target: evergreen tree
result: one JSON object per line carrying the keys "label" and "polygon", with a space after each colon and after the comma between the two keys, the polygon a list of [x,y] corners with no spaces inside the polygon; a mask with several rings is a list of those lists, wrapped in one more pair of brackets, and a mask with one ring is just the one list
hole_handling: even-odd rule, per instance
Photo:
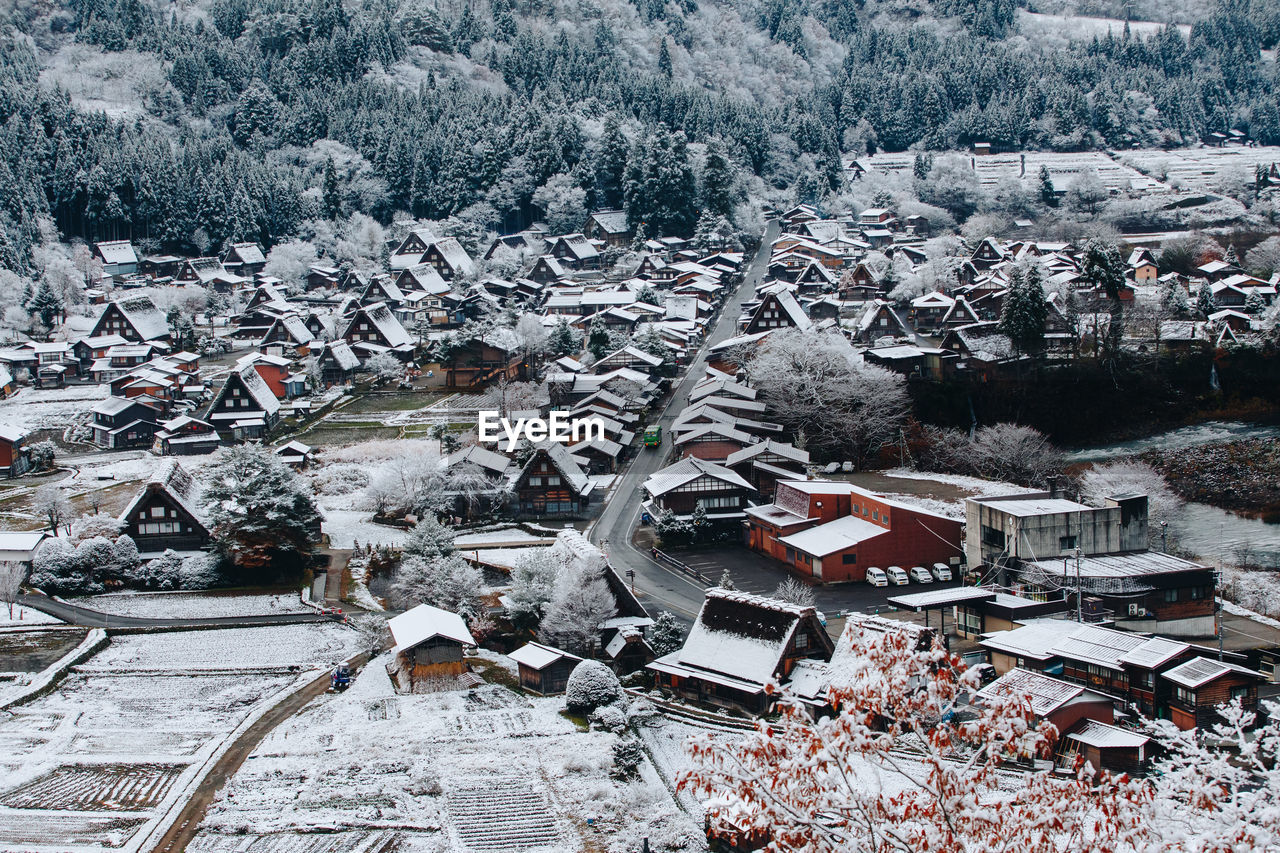
{"label": "evergreen tree", "polygon": [[1056,191],[1049,170],[1045,164],[1040,167],[1038,178],[1039,184],[1039,195],[1041,203],[1047,207],[1056,207],[1058,203]]}
{"label": "evergreen tree", "polygon": [[597,361],[609,353],[611,344],[611,337],[601,318],[597,316],[591,323],[588,334],[587,347]]}
{"label": "evergreen tree", "polygon": [[63,309],[63,303],[61,298],[54,290],[48,281],[42,279],[34,292],[26,303],[26,308],[33,316],[37,317],[44,328],[51,329],[58,320]]}
{"label": "evergreen tree", "polygon": [[1166,316],[1180,318],[1188,316],[1191,310],[1187,294],[1177,282],[1170,281],[1165,284],[1161,292],[1161,310]]}
{"label": "evergreen tree", "polygon": [[661,41],[658,59],[658,65],[659,73],[666,78],[671,79],[673,72],[672,63],[667,40],[664,36]]}
{"label": "evergreen tree", "polygon": [[918,153],[914,156],[913,165],[913,177],[919,181],[923,181],[927,179],[929,172],[929,166],[922,154]]}
{"label": "evergreen tree", "polygon": [[629,145],[621,127],[617,114],[612,112],[606,117],[595,163],[596,207],[612,209],[622,208],[624,189],[629,151]]}
{"label": "evergreen tree", "polygon": [[673,613],[663,610],[654,621],[650,643],[656,655],[660,657],[677,651],[683,646],[685,634],[683,627]]}
{"label": "evergreen tree", "polygon": [[703,209],[719,216],[731,216],[733,203],[734,173],[733,165],[725,154],[719,141],[713,140],[708,145],[702,175]]}
{"label": "evergreen tree", "polygon": [[1228,247],[1223,257],[1224,262],[1238,268],[1240,264],[1239,258],[1234,244],[1228,245]]}
{"label": "evergreen tree", "polygon": [[1214,296],[1210,285],[1207,283],[1202,284],[1197,294],[1196,311],[1200,316],[1206,319],[1218,310],[1218,305]]}
{"label": "evergreen tree", "polygon": [[548,340],[548,348],[556,356],[571,356],[580,353],[580,340],[577,334],[563,317],[560,317],[550,332]]}
{"label": "evergreen tree", "polygon": [[334,163],[331,157],[326,160],[324,169],[322,194],[323,204],[323,212],[326,218],[335,219],[342,214],[342,196]]}
{"label": "evergreen tree", "polygon": [[722,589],[729,590],[736,590],[736,586],[727,567],[722,573],[717,585]]}
{"label": "evergreen tree", "polygon": [[1254,315],[1260,315],[1265,312],[1267,305],[1264,299],[1256,288],[1249,291],[1243,307],[1244,312]]}
{"label": "evergreen tree", "polygon": [[1037,269],[1033,266],[1025,276],[1015,269],[1011,276],[1009,290],[1005,297],[999,324],[1000,331],[1009,337],[1018,352],[1032,354],[1040,352],[1044,345],[1045,326],[1048,315],[1048,307]]}

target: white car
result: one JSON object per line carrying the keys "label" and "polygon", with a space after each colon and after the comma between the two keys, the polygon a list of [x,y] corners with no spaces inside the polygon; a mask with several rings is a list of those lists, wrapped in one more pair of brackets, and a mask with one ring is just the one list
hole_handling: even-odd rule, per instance
{"label": "white car", "polygon": [[929,570],[922,566],[914,566],[909,570],[910,580],[914,582],[923,584],[932,583],[934,579]]}
{"label": "white car", "polygon": [[908,585],[909,579],[905,570],[897,566],[888,566],[886,573],[891,583],[898,585]]}
{"label": "white car", "polygon": [[950,582],[953,577],[950,567],[942,563],[935,563],[932,567],[932,573],[934,578],[940,582]]}
{"label": "white car", "polygon": [[872,586],[883,587],[888,585],[888,579],[884,571],[877,567],[869,567],[866,571],[866,582]]}

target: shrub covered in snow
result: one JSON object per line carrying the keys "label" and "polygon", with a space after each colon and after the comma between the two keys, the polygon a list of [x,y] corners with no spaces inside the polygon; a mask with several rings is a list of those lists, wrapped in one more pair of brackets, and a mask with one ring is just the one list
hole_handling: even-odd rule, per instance
{"label": "shrub covered in snow", "polygon": [[618,702],[624,695],[617,676],[604,664],[598,661],[584,660],[575,667],[568,679],[566,689],[566,707],[571,712],[589,714],[598,708]]}
{"label": "shrub covered in snow", "polygon": [[314,474],[312,478],[316,492],[323,495],[343,495],[352,493],[367,486],[370,480],[368,467],[353,463],[336,463],[324,467]]}
{"label": "shrub covered in snow", "polygon": [[613,748],[614,767],[613,774],[620,778],[630,778],[635,776],[644,757],[643,749],[639,741],[633,737],[624,737]]}
{"label": "shrub covered in snow", "polygon": [[674,614],[669,611],[664,611],[659,614],[654,623],[650,643],[656,656],[661,657],[676,651],[683,646],[685,633],[683,628]]}
{"label": "shrub covered in snow", "polygon": [[617,733],[626,729],[629,722],[627,711],[621,704],[611,704],[596,708],[589,716],[589,722],[607,731]]}
{"label": "shrub covered in snow", "polygon": [[48,592],[75,594],[101,592],[106,582],[147,589],[166,588],[148,585],[149,574],[139,572],[140,559],[136,545],[129,536],[121,536],[113,540],[105,536],[92,536],[73,546],[68,539],[51,539],[39,552],[34,560],[30,583]]}

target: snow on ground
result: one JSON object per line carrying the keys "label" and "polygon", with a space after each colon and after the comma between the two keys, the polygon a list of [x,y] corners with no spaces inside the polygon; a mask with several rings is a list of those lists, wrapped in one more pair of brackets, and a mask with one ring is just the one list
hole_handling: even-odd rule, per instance
{"label": "snow on ground", "polygon": [[147,103],[158,97],[178,95],[167,81],[165,67],[151,55],[129,50],[106,52],[92,45],[72,41],[63,45],[56,53],[44,55],[40,83],[49,90],[58,85],[68,92],[73,104],[87,112],[102,111],[114,118],[124,118],[133,115],[145,115]]}
{"label": "snow on ground", "polygon": [[1245,616],[1261,624],[1274,628],[1280,629],[1280,621],[1271,617],[1263,615],[1228,600],[1222,598],[1221,603],[1223,610],[1234,615]]}
{"label": "snow on ground", "polygon": [[214,592],[193,593],[189,592],[133,592],[104,594],[76,600],[75,604],[114,615],[149,618],[208,618],[304,612],[311,612],[312,608],[302,603],[299,593],[243,595]]}
{"label": "snow on ground", "polygon": [[114,638],[111,646],[80,668],[85,671],[110,672],[125,670],[162,670],[203,671],[327,667],[351,655],[362,645],[356,631],[335,624],[309,623],[294,625],[278,625],[262,627],[132,635]]}
{"label": "snow on ground", "polygon": [[362,545],[372,544],[398,547],[403,544],[408,534],[407,530],[374,523],[371,511],[335,509],[325,505],[328,501],[321,500],[318,505],[323,518],[322,530],[329,538],[331,548],[350,549],[357,540]]}
{"label": "snow on ground", "polygon": [[[1027,35],[1041,34],[1080,39],[1105,38],[1108,33],[1118,39],[1122,36],[1127,21],[1112,18],[1036,13],[1018,9],[1018,24],[1020,31]],[[1147,37],[1158,34],[1166,25],[1160,22],[1142,21],[1128,21],[1128,25],[1132,36]],[[1177,29],[1181,32],[1184,38],[1188,37],[1191,29],[1189,25],[1178,25]]]}
{"label": "snow on ground", "polygon": [[540,536],[518,527],[506,527],[498,529],[463,533],[457,536],[454,545],[459,550],[466,550],[491,544],[512,545],[539,545],[550,544],[555,541],[555,533],[548,528],[547,535]]}
{"label": "snow on ground", "polygon": [[948,484],[971,491],[978,496],[998,496],[1022,493],[1028,491],[1027,487],[1005,482],[988,480],[969,476],[919,471],[901,468],[878,472],[884,476],[905,479],[929,481]]}
{"label": "snow on ground", "polygon": [[582,731],[560,713],[564,699],[527,697],[495,684],[470,690],[422,695],[396,695],[386,674],[387,654],[368,665],[345,694],[325,695],[268,736],[213,802],[191,851],[198,853],[235,849],[252,853],[298,848],[317,831],[338,834],[338,849],[349,850],[378,841],[399,842],[396,849],[430,851],[565,851],[589,849],[633,853],[647,834],[653,850],[704,849],[700,824],[679,810],[653,767],[646,762],[638,779],[618,782],[610,776],[616,734]]}
{"label": "snow on ground", "polygon": [[86,412],[99,401],[110,395],[110,385],[77,385],[59,389],[42,389],[23,387],[13,395],[0,401],[0,424],[26,432],[41,429],[59,429],[83,418]]}
{"label": "snow on ground", "polygon": [[14,626],[18,627],[39,625],[62,624],[60,619],[36,609],[17,604],[12,607],[12,613],[9,605],[0,605],[0,626]]}
{"label": "snow on ground", "polygon": [[[333,665],[353,644],[356,633],[334,624],[217,631],[145,634],[113,638],[111,646],[76,669],[52,692],[0,718],[0,851],[102,851],[121,848],[130,853],[140,841],[139,830],[157,814],[166,797],[176,797],[239,724],[309,676],[251,668],[297,666],[311,671]],[[211,663],[235,668],[234,672],[209,671]]]}
{"label": "snow on ground", "polygon": [[512,571],[522,558],[532,553],[538,552],[549,546],[533,546],[518,548],[478,549],[463,549],[466,557],[474,556],[479,562],[507,569]]}

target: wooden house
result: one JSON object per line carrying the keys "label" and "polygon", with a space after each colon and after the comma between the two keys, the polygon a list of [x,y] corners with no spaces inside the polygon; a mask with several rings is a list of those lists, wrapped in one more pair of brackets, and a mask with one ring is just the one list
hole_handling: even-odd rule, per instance
{"label": "wooden house", "polygon": [[1239,699],[1245,711],[1257,711],[1257,685],[1267,679],[1263,674],[1233,663],[1202,657],[1197,657],[1161,674],[1160,678],[1173,686],[1169,702],[1169,719],[1182,730],[1209,726],[1222,721],[1217,710],[1220,705]]}
{"label": "wooden house", "polygon": [[111,276],[121,276],[132,275],[138,271],[138,257],[130,241],[126,240],[118,240],[95,243],[93,251],[93,256],[101,261],[103,274]]}
{"label": "wooden house", "polygon": [[160,453],[164,455],[197,455],[211,453],[221,445],[221,440],[213,424],[184,415],[160,422],[154,437]]}
{"label": "wooden house", "polygon": [[1062,733],[1069,732],[1089,721],[1113,724],[1115,698],[1095,690],[1028,669],[1014,668],[975,694],[974,701],[980,703],[1029,696],[1034,719],[1051,723]]}
{"label": "wooden house", "polygon": [[30,453],[24,445],[26,438],[26,434],[18,429],[0,424],[0,474],[11,478],[20,476],[30,470],[31,466]]}
{"label": "wooden house", "polygon": [[552,238],[549,253],[563,264],[575,269],[595,270],[600,268],[601,260],[599,250],[581,232]]}
{"label": "wooden house", "polygon": [[150,397],[127,398],[119,396],[110,396],[93,406],[93,442],[103,449],[119,449],[151,446],[160,421],[164,414],[164,407]]}
{"label": "wooden house", "polygon": [[443,280],[448,281],[472,276],[477,271],[474,262],[455,237],[433,238],[422,256],[422,262],[432,265]]}
{"label": "wooden house", "polygon": [[634,231],[628,224],[626,213],[620,210],[600,210],[590,214],[583,228],[583,233],[588,239],[602,242],[614,248],[625,248],[630,245],[634,236]]}
{"label": "wooden house", "polygon": [[544,284],[560,280],[568,275],[568,271],[558,258],[545,253],[537,258],[528,275],[528,279],[534,282]]}
{"label": "wooden house", "polygon": [[569,652],[535,642],[530,642],[508,655],[518,666],[520,684],[523,689],[539,695],[548,695],[564,693],[569,676],[582,658]]}
{"label": "wooden house", "polygon": [[648,497],[643,507],[653,516],[669,512],[680,518],[689,518],[698,507],[705,511],[709,519],[727,520],[744,518],[749,498],[755,495],[755,490],[747,480],[729,468],[694,457],[686,457],[650,475],[641,486]]}
{"label": "wooden house", "polygon": [[273,452],[287,465],[296,469],[301,469],[307,467],[313,457],[313,448],[299,441],[293,440],[276,448]]}
{"label": "wooden house", "polygon": [[174,460],[167,463],[153,475],[119,517],[123,533],[134,539],[141,553],[155,553],[170,549],[177,551],[192,551],[208,547],[210,536],[199,502],[199,487],[189,473]]}
{"label": "wooden house", "polygon": [[252,243],[243,243],[233,244],[223,253],[222,264],[227,270],[243,277],[251,278],[262,272],[266,264],[265,255],[260,245]]}
{"label": "wooden house", "polygon": [[314,351],[321,384],[326,387],[338,384],[347,384],[353,381],[355,372],[359,365],[359,359],[345,340],[326,342]]}
{"label": "wooden house", "polygon": [[538,444],[526,463],[513,479],[514,510],[521,515],[538,517],[579,514],[589,505],[593,484],[589,477],[571,457],[564,445],[549,441]]}
{"label": "wooden house", "polygon": [[169,341],[170,335],[167,319],[147,294],[135,294],[107,303],[90,333],[89,338],[96,338],[107,335],[118,335],[131,342]]}
{"label": "wooden house", "polygon": [[307,291],[322,289],[328,290],[337,288],[343,277],[342,269],[325,265],[312,265],[304,277],[304,285]]}
{"label": "wooden house", "polygon": [[710,588],[683,648],[650,662],[646,668],[653,673],[656,687],[691,701],[745,711],[752,714],[765,714],[771,709],[778,696],[767,688],[775,680],[785,680],[801,659],[829,660],[835,648],[812,606],[806,607],[742,592]]}
{"label": "wooden house", "polygon": [[505,330],[495,330],[474,337],[453,347],[443,365],[446,372],[446,386],[452,388],[459,388],[485,385],[503,378],[509,381],[521,380],[525,377],[526,365],[517,340]]}
{"label": "wooden house", "polygon": [[1159,274],[1155,258],[1151,250],[1145,247],[1136,247],[1130,254],[1127,260],[1127,266],[1130,277],[1135,281],[1141,283],[1150,283],[1155,281]]}
{"label": "wooden house", "polygon": [[464,649],[478,645],[460,615],[424,603],[389,620],[388,624],[394,644],[394,663],[387,668],[393,672],[398,690],[402,692],[428,692],[439,689],[452,689],[463,683],[470,670],[464,658]]}
{"label": "wooden house", "polygon": [[757,494],[766,499],[773,497],[777,481],[803,479],[810,458],[808,452],[788,443],[769,438],[730,454],[725,461],[725,465],[751,484]]}
{"label": "wooden house", "polygon": [[745,334],[749,334],[781,328],[795,327],[804,330],[811,328],[812,322],[791,291],[784,285],[779,284],[765,289],[758,305],[748,317],[740,330]]}
{"label": "wooden house", "polygon": [[250,279],[227,270],[217,257],[203,257],[183,260],[179,265],[173,283],[180,285],[196,284],[223,293],[227,293],[245,286]]}
{"label": "wooden house", "polygon": [[1139,732],[1092,720],[1086,720],[1076,730],[1066,734],[1059,742],[1060,751],[1058,765],[1067,768],[1072,768],[1077,755],[1096,770],[1107,771],[1113,774],[1125,773],[1137,777],[1145,774],[1153,754],[1153,743],[1150,737]]}
{"label": "wooden house", "polygon": [[353,351],[364,351],[370,355],[378,351],[389,351],[403,361],[410,359],[415,349],[414,340],[392,313],[384,302],[357,308],[346,321],[341,337],[350,345]]}
{"label": "wooden house", "polygon": [[205,420],[215,425],[219,431],[229,433],[233,440],[260,438],[277,425],[280,415],[280,402],[253,364],[245,364],[232,371],[209,407]]}

